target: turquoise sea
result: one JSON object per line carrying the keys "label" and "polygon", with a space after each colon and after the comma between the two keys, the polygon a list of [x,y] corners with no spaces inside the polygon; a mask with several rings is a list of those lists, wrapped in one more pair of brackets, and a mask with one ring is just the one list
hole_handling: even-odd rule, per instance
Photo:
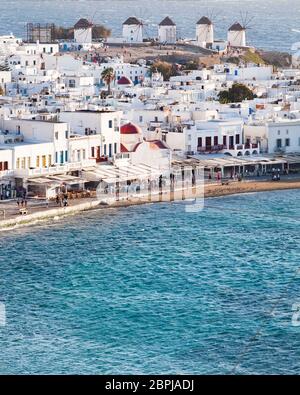
{"label": "turquoise sea", "polygon": [[300,190],[260,193],[208,199],[204,211],[188,214],[183,203],[152,204],[127,208],[93,211],[67,218],[0,234],[0,301],[6,305],[6,326],[0,326],[0,373],[37,374],[71,373],[80,374],[151,374],[167,373],[190,374],[253,374],[264,373],[279,374],[300,373],[300,329],[297,311],[300,301],[300,232]]}
{"label": "turquoise sea", "polygon": [[145,37],[154,37],[157,33],[157,25],[167,15],[173,18],[178,27],[178,36],[183,37],[195,38],[195,23],[204,15],[208,15],[214,21],[216,37],[220,39],[226,39],[227,29],[237,20],[246,23],[248,30],[247,35],[249,44],[261,48],[275,50],[290,51],[292,43],[300,41],[300,0],[171,0],[117,0],[0,0],[0,34],[7,34],[11,32],[21,36],[26,36],[26,27],[27,22],[40,23],[54,23],[65,26],[73,26],[79,18],[86,17],[96,23],[102,23],[111,29],[114,36],[120,36],[123,22],[130,16],[134,15],[142,19],[145,25]]}

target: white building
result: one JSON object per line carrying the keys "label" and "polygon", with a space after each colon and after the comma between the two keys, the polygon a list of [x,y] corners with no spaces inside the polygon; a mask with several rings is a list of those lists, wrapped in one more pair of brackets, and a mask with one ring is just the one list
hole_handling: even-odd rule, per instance
{"label": "white building", "polygon": [[38,42],[34,43],[22,43],[22,44],[18,49],[17,53],[23,53],[29,55],[31,55],[52,54],[53,55],[58,53],[59,51],[59,44],[53,43],[43,43]]}
{"label": "white building", "polygon": [[11,81],[11,71],[7,68],[5,66],[1,66],[0,64],[0,87],[5,91],[6,84],[10,83]]}
{"label": "white building", "polygon": [[259,145],[244,141],[243,126],[244,122],[240,119],[222,120],[196,121],[188,124],[180,128],[171,128],[170,131],[166,132],[164,139],[168,145],[174,150],[196,154],[224,153],[233,156],[246,156],[259,154]]}
{"label": "white building", "polygon": [[62,164],[69,161],[68,156],[68,148],[69,128],[67,124],[55,120],[49,121],[45,121],[29,119],[10,119],[3,122],[4,135],[2,136],[2,143],[11,146],[15,152],[13,162],[13,169],[47,168],[53,165]]}
{"label": "white building", "polygon": [[14,54],[22,42],[21,38],[17,38],[16,38],[13,34],[9,35],[0,36],[0,60],[12,54]]}
{"label": "white building", "polygon": [[86,19],[82,18],[75,24],[74,29],[74,39],[76,43],[81,44],[88,44],[92,43],[92,30],[93,24]]}
{"label": "white building", "polygon": [[272,79],[273,73],[273,66],[265,65],[254,65],[238,66],[234,64],[223,64],[221,65],[214,65],[214,69],[217,75],[224,74],[226,75],[226,80],[229,81],[254,81],[252,80],[259,81],[268,81]]}
{"label": "white building", "polygon": [[63,81],[65,85],[65,89],[64,91],[65,93],[69,93],[72,97],[79,97],[86,98],[92,96],[96,93],[96,91],[94,83],[94,78],[89,76],[81,75],[77,74],[73,74],[64,78]]}
{"label": "white building", "polygon": [[234,47],[245,47],[246,45],[246,29],[240,23],[236,22],[229,28],[227,37],[228,43],[229,46]]}
{"label": "white building", "polygon": [[143,81],[149,73],[149,66],[135,64],[125,63],[120,59],[115,59],[107,63],[102,64],[94,70],[92,72],[96,80],[96,83],[103,83],[102,78],[102,72],[107,68],[113,68],[116,77],[115,82],[118,87],[117,82],[123,77],[129,78],[135,85]]}
{"label": "white building", "polygon": [[81,110],[83,111],[67,112],[62,112],[60,115],[60,121],[67,122],[70,126],[70,133],[74,138],[82,136],[94,136],[90,138],[89,155],[90,158],[96,158],[97,161],[100,161],[102,157],[112,158],[116,154],[120,152],[120,126],[121,112],[117,111],[99,111]]}
{"label": "white building", "polygon": [[123,24],[123,33],[122,31],[123,41],[126,43],[142,43],[143,41],[143,23],[135,17],[129,17]]}
{"label": "white building", "polygon": [[172,44],[176,43],[176,34],[177,36],[176,29],[176,25],[169,17],[165,17],[160,23],[158,27],[158,39],[160,43],[165,43]]}
{"label": "white building", "polygon": [[294,153],[300,153],[300,119],[296,120],[284,120],[273,122],[268,122],[254,125],[248,124],[250,125],[245,126],[245,137],[251,140],[256,139],[257,141],[261,141],[261,145],[264,152],[271,154]]}
{"label": "white building", "polygon": [[196,41],[199,46],[207,48],[212,48],[214,41],[214,29],[213,25],[211,21],[208,17],[204,16],[197,22],[196,29]]}

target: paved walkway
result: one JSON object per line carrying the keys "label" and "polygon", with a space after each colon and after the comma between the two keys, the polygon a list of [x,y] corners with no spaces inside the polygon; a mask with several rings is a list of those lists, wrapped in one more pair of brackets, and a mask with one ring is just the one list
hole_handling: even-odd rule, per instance
{"label": "paved walkway", "polygon": [[[281,181],[260,180],[248,180],[240,182],[236,181],[231,181],[227,184],[214,182],[206,184],[204,190],[204,197],[212,197],[251,192],[255,192],[275,190],[294,189],[300,189],[300,178],[299,177],[282,177]],[[103,195],[103,199],[99,198],[86,198],[69,200],[69,207],[65,210],[60,208],[55,201],[51,201],[48,206],[44,200],[29,199],[27,204],[28,210],[28,220],[32,217],[36,218],[40,212],[40,217],[46,217],[49,210],[49,217],[54,214],[57,215],[63,215],[72,212],[80,211],[100,206],[101,200],[105,200]],[[136,194],[128,199],[124,198],[117,202],[111,200],[110,205],[115,207],[122,206],[126,206],[151,202],[166,202],[174,200],[194,199],[197,197],[203,197],[203,186],[201,187],[193,188],[182,190],[177,190],[173,193],[154,194],[150,197],[146,194]],[[23,216],[25,222],[27,215],[21,215],[15,199],[8,201],[0,201],[0,227],[2,222],[15,219],[18,223]],[[108,198],[111,196],[105,196]]]}
{"label": "paved walkway", "polygon": [[[21,205],[18,207],[16,200],[5,200],[0,202],[0,220],[13,218],[17,217],[21,215],[20,213]],[[27,208],[28,214],[32,214],[38,212],[50,210],[54,208],[59,208],[55,201],[51,201],[47,204],[46,200],[28,199]],[[80,199],[68,200],[68,206],[75,206],[82,203],[97,200],[94,198],[86,198]]]}

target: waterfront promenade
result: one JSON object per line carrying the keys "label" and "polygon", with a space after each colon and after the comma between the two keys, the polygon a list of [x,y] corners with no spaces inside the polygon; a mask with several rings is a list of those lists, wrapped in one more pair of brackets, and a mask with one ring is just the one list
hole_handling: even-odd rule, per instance
{"label": "waterfront promenade", "polygon": [[79,212],[99,208],[106,209],[109,207],[123,207],[132,205],[176,201],[182,201],[186,199],[191,199],[202,198],[204,193],[204,198],[216,197],[244,193],[251,193],[276,190],[300,189],[300,177],[286,177],[277,182],[265,179],[260,180],[256,179],[252,180],[220,182],[218,183],[209,183],[204,186],[191,188],[187,190],[178,189],[172,193],[162,193],[152,194],[150,199],[149,194],[137,194],[117,201],[109,199],[93,198],[75,199],[69,201],[68,207],[58,207],[55,201],[51,201],[47,205],[45,201],[37,202],[33,200],[29,200],[27,210],[27,214],[21,215],[15,199],[7,202],[3,201],[0,204],[0,230],[11,229],[18,226],[26,226],[41,221],[46,221],[50,219],[62,217],[68,215],[73,215]]}

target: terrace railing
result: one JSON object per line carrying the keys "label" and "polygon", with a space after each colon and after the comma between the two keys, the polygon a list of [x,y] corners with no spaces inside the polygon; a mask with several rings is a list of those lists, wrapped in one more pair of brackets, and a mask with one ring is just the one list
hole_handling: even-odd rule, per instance
{"label": "terrace railing", "polygon": [[16,169],[13,173],[15,177],[21,177],[19,178],[25,177],[36,176],[56,174],[61,173],[65,173],[70,171],[81,170],[87,167],[94,166],[97,162],[93,159],[87,159],[89,160],[85,160],[77,162],[73,162],[44,168],[26,169]]}

